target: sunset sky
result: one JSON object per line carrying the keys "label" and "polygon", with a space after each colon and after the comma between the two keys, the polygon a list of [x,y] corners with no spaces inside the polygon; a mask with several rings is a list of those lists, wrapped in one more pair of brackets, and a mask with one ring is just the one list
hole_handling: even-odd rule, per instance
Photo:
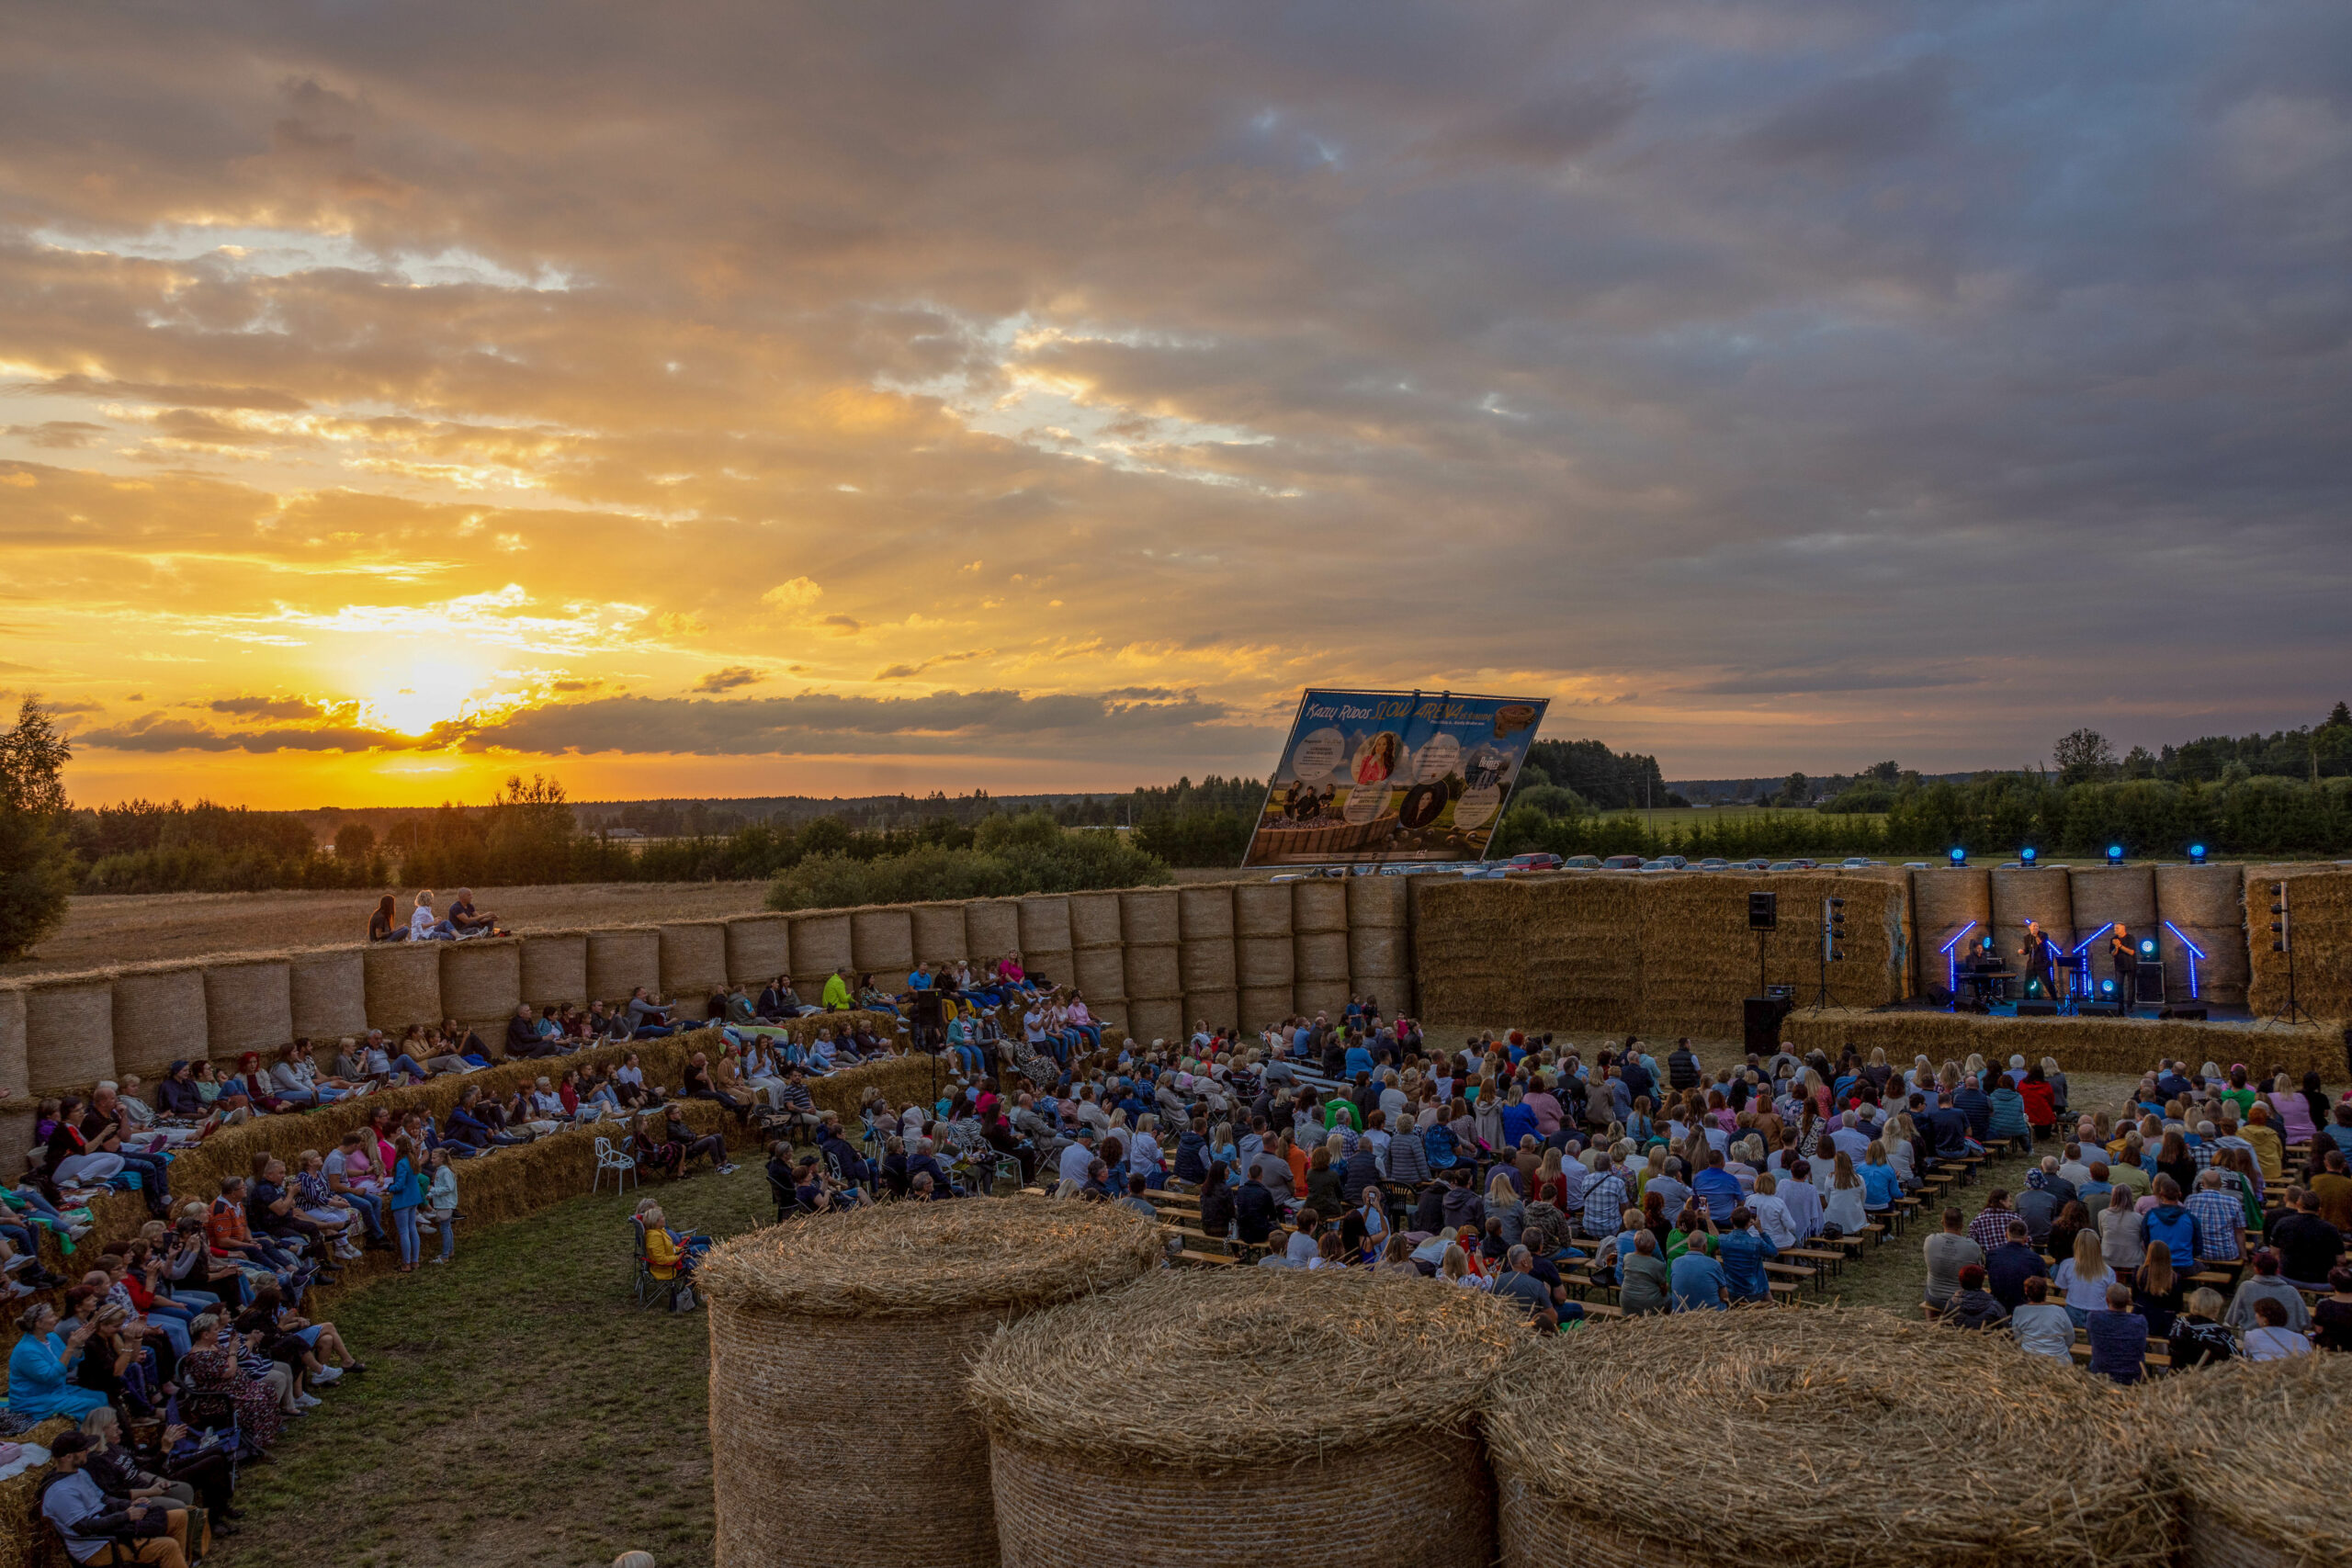
{"label": "sunset sky", "polygon": [[271,807],[481,798],[508,772],[553,771],[576,796],[1104,788],[1268,768],[1302,686],[1356,683],[1551,696],[1547,734],[1657,752],[1669,776],[2028,764],[2079,723],[2132,744],[2312,722],[2351,690],[2352,8],[2331,4],[1792,4],[704,5],[214,4],[12,5],[0,21],[0,689],[40,692],[70,718],[76,801],[201,795]]}

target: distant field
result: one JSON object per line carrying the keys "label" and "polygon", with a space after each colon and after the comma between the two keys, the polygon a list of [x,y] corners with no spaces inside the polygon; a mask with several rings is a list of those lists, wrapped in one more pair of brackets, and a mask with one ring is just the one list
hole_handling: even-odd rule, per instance
{"label": "distant field", "polygon": [[[53,973],[151,960],[186,958],[232,951],[320,945],[361,941],[378,896],[354,892],[282,891],[243,894],[178,894],[76,897],[65,925],[28,960],[0,966],[0,976]],[[756,911],[764,906],[765,882],[682,884],[590,884],[476,889],[476,906],[518,931],[720,917]]]}

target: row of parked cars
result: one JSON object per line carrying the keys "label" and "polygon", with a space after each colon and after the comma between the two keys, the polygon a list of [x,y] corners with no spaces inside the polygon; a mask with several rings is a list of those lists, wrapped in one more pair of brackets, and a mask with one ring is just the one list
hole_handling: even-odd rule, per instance
{"label": "row of parked cars", "polygon": [[[1806,857],[1775,861],[1760,856],[1736,862],[1712,857],[1694,863],[1676,854],[1649,859],[1637,855],[1562,857],[1546,852],[1515,855],[1504,861],[1466,863],[1453,862],[1319,866],[1272,877],[1274,882],[1373,875],[1455,874],[1471,879],[1500,878],[1514,871],[1602,870],[1652,872],[1677,871],[1797,871],[1821,869],[1825,863]],[[1830,864],[1834,869],[1862,869],[1887,863],[1862,857],[1853,857]],[[1912,869],[1928,869],[1926,863],[1914,863]]]}

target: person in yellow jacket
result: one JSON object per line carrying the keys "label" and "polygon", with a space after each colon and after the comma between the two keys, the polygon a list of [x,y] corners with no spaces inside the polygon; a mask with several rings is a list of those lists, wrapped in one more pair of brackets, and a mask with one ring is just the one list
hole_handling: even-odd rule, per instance
{"label": "person in yellow jacket", "polygon": [[821,1001],[825,1010],[851,1010],[854,1004],[846,972],[837,968],[823,987]]}

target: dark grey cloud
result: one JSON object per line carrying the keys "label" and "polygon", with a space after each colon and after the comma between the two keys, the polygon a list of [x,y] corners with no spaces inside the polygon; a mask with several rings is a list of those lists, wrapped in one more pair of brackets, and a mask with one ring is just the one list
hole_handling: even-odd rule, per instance
{"label": "dark grey cloud", "polygon": [[1917,152],[1929,146],[1944,121],[1951,91],[1951,62],[1941,56],[1928,57],[1832,81],[1780,107],[1745,139],[1747,147],[1757,155],[1772,162],[1867,160]]}
{"label": "dark grey cloud", "polygon": [[762,682],[768,678],[766,671],[752,667],[737,665],[726,667],[706,673],[696,681],[694,690],[698,693],[721,693]]}
{"label": "dark grey cloud", "polygon": [[209,712],[251,718],[263,717],[282,719],[320,717],[323,711],[315,704],[304,698],[275,698],[243,694],[237,697],[214,699],[203,705]]}
{"label": "dark grey cloud", "polygon": [[285,751],[363,751],[415,750],[424,743],[413,738],[358,728],[339,726],[228,732],[188,721],[164,718],[152,713],[128,725],[84,731],[74,738],[77,746],[131,752],[162,753],[180,751],[268,753]]}

